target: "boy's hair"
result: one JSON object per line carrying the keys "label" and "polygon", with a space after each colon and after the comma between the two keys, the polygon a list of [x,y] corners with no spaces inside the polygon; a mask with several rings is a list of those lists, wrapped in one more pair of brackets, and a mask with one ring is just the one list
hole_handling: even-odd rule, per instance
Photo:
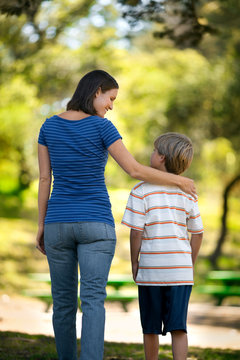
{"label": "boy's hair", "polygon": [[86,113],[92,115],[96,115],[96,111],[93,105],[93,101],[96,93],[99,87],[104,94],[106,91],[119,88],[117,81],[108,73],[102,70],[94,70],[84,75],[81,79],[71,99],[67,105],[67,110],[74,110],[79,111],[81,110]]}
{"label": "boy's hair", "polygon": [[173,132],[169,132],[161,135],[155,140],[154,145],[160,155],[165,155],[165,166],[168,172],[173,173],[178,175],[182,173],[190,166],[193,156],[193,146],[191,140],[185,135],[178,133]]}

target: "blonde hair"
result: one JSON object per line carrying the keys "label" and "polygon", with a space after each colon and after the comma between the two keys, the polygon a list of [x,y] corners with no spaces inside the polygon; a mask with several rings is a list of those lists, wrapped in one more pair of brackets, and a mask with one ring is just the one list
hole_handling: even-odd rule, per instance
{"label": "blonde hair", "polygon": [[154,145],[160,155],[165,155],[165,166],[168,172],[173,173],[178,175],[182,173],[190,166],[193,156],[193,146],[191,140],[186,136],[182,134],[173,132],[169,132],[161,135],[155,140]]}

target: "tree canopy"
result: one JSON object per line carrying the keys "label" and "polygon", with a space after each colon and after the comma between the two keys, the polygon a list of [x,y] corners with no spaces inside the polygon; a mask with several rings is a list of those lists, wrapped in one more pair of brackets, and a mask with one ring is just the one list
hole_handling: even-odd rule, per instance
{"label": "tree canopy", "polygon": [[[117,125],[127,146],[140,161],[148,164],[154,138],[161,132],[170,131],[184,132],[193,139],[195,147],[195,159],[188,173],[199,182],[200,191],[220,191],[231,183],[236,185],[233,178],[238,178],[240,171],[240,119],[240,72],[239,61],[240,55],[239,2],[235,0],[191,1],[118,0],[114,1],[102,0],[76,0],[34,1],[0,0],[0,60],[1,64],[0,107],[0,166],[1,174],[0,181],[1,191],[21,190],[29,186],[37,176],[36,147],[38,130],[44,118],[63,110],[81,76],[92,69],[102,68],[114,75],[120,84],[120,90],[114,113],[108,115]],[[121,170],[111,164],[107,171],[107,183],[113,186],[126,185],[129,181],[128,177],[120,174]]]}

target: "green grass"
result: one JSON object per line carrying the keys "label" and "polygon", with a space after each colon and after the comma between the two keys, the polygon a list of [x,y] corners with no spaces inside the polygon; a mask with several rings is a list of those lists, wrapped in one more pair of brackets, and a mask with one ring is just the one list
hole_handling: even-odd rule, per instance
{"label": "green grass", "polygon": [[[0,332],[0,360],[57,360],[57,354],[56,354],[54,338],[48,336],[38,335],[30,335],[14,332]],[[144,360],[143,346],[140,344],[130,344],[106,342],[105,345],[105,351],[104,360]],[[188,360],[238,360],[240,357],[240,350],[234,350],[210,349],[208,348],[204,349],[196,347],[190,347],[189,349]],[[167,345],[160,348],[159,360],[172,360],[171,347]]]}

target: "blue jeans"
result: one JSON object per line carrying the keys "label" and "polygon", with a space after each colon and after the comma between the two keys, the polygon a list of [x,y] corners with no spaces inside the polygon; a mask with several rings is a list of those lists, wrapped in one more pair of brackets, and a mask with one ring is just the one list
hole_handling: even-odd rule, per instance
{"label": "blue jeans", "polygon": [[78,222],[76,223],[53,223],[45,225],[44,234],[44,240],[46,252],[50,270],[52,288],[53,306],[53,324],[58,355],[60,360],[77,360],[76,316],[78,304],[78,262],[80,269],[80,294],[82,313],[81,351],[80,360],[103,360],[105,315],[104,301],[106,297],[106,286],[111,263],[115,250],[116,240],[115,229],[108,224],[96,222]]}

